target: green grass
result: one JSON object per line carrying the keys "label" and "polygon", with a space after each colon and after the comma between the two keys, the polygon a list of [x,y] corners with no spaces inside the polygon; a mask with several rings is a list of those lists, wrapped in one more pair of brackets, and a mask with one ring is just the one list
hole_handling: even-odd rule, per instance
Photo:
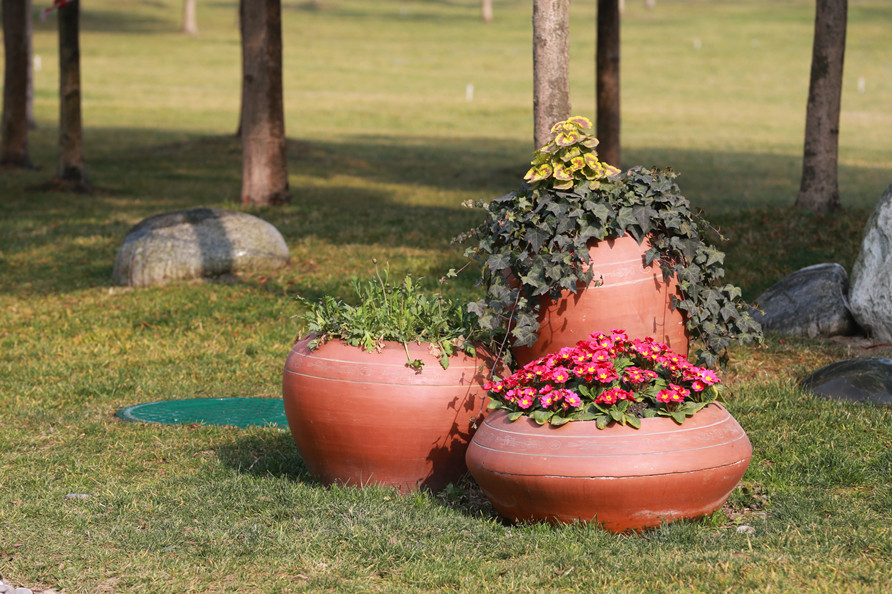
{"label": "green grass", "polygon": [[[263,593],[295,590],[384,591],[884,591],[892,566],[892,410],[814,400],[796,388],[798,378],[837,358],[876,353],[836,342],[769,337],[764,349],[736,348],[724,377],[735,393],[729,407],[754,442],[753,463],[725,510],[704,521],[669,525],[640,536],[611,536],[589,526],[511,526],[503,524],[469,481],[439,495],[321,487],[308,475],[287,433],[274,430],[126,424],[113,417],[121,406],[172,398],[280,395],[281,369],[299,327],[295,297],[350,296],[350,277],[369,278],[372,258],[389,263],[395,278],[410,270],[434,290],[444,272],[465,262],[450,240],[478,220],[462,201],[493,198],[515,188],[532,153],[530,2],[498,0],[493,24],[479,23],[477,0],[284,1],[286,111],[292,205],[254,212],[280,228],[293,254],[287,269],[246,275],[236,282],[189,282],[137,291],[109,286],[114,256],[130,226],[151,214],[199,205],[239,209],[240,153],[236,138],[240,71],[235,2],[199,2],[199,37],[179,35],[180,1],[92,0],[83,6],[82,61],[87,169],[96,192],[90,196],[33,191],[55,171],[58,110],[55,17],[35,24],[37,130],[30,137],[34,172],[0,171],[0,577],[9,582],[75,592],[218,591],[241,585]],[[809,0],[726,2],[660,0],[654,12],[628,1],[623,23],[623,165],[672,165],[686,194],[727,237],[727,275],[751,298],[799,267],[833,260],[851,268],[869,210],[892,179],[892,147],[888,139],[892,78],[887,38],[892,8],[880,0],[851,1],[840,141],[840,184],[845,212],[831,217],[801,216],[790,209],[798,189],[814,5]],[[593,117],[594,2],[571,4],[573,112]],[[441,288],[460,298],[475,295],[473,270]],[[738,523],[755,527],[752,536],[736,532]]]}

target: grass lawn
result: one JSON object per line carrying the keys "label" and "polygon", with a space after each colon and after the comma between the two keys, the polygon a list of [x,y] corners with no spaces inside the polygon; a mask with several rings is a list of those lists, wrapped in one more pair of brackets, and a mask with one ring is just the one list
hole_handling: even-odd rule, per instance
{"label": "grass lawn", "polygon": [[[52,177],[57,157],[57,17],[34,21],[36,128],[30,137],[34,171],[0,171],[0,578],[10,583],[75,592],[217,592],[243,587],[260,593],[301,590],[368,591],[888,591],[892,566],[892,409],[818,401],[796,388],[800,377],[836,359],[889,352],[842,343],[768,336],[764,347],[733,349],[724,377],[734,394],[728,405],[755,447],[751,467],[724,510],[703,521],[671,524],[638,536],[612,536],[590,526],[506,525],[468,481],[439,494],[401,496],[384,489],[321,488],[307,473],[287,431],[131,424],[113,417],[121,406],[174,398],[242,396],[279,397],[283,362],[300,328],[296,296],[348,295],[351,277],[369,277],[373,259],[425,277],[426,286],[466,299],[476,295],[474,270],[439,288],[436,279],[465,261],[452,239],[479,219],[462,201],[493,198],[516,188],[532,153],[530,2],[496,0],[494,23],[480,23],[478,0],[283,0],[286,120],[292,205],[251,211],[280,228],[293,254],[288,268],[225,282],[189,282],[138,290],[110,286],[114,257],[129,228],[148,215],[200,205],[239,209],[240,147],[234,133],[238,122],[240,59],[235,0],[198,3],[199,36],[180,35],[180,0],[90,0],[83,2],[81,50],[87,171],[95,194],[69,195],[31,189]],[[888,42],[892,5],[882,0],[851,0],[840,137],[840,186],[845,212],[826,218],[791,211],[799,182],[814,10],[814,2],[660,0],[655,11],[629,0],[623,19],[623,165],[672,166],[684,192],[724,234],[728,278],[751,300],[785,275],[806,265],[836,261],[851,270],[870,209],[892,180],[892,60]],[[571,73],[574,113],[594,117],[594,4],[588,0],[571,3]]]}

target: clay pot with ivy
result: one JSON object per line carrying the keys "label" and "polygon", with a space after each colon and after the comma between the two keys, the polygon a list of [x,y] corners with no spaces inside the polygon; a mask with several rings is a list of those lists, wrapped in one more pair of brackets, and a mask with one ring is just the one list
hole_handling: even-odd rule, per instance
{"label": "clay pot with ivy", "polygon": [[417,279],[408,276],[400,283],[392,283],[387,273],[377,274],[369,283],[353,283],[356,294],[353,304],[328,296],[317,302],[303,301],[307,311],[302,315],[308,333],[297,341],[286,361],[283,380],[284,408],[291,432],[306,468],[325,485],[336,484],[361,486],[372,484],[393,487],[403,492],[423,489],[438,491],[465,474],[465,453],[478,421],[484,413],[486,397],[483,385],[490,376],[494,360],[481,345],[484,337],[475,319],[464,304],[424,290]]}
{"label": "clay pot with ivy", "polygon": [[588,132],[592,123],[584,117],[574,117],[553,126],[554,139],[534,153],[532,165],[519,189],[493,201],[468,204],[484,210],[485,221],[458,239],[472,243],[465,253],[481,265],[485,296],[468,306],[486,329],[505,332],[520,365],[563,347],[571,347],[598,328],[619,328],[635,338],[650,336],[687,355],[690,339],[696,345],[695,358],[699,363],[713,366],[733,341],[761,341],[761,330],[749,314],[739,288],[724,282],[723,253],[707,239],[717,232],[695,214],[676,183],[673,171],[634,167],[624,172],[597,159],[597,140]]}

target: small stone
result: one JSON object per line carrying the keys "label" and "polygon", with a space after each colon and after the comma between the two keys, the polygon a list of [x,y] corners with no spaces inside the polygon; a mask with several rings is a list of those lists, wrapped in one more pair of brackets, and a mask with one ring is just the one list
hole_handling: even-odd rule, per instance
{"label": "small stone", "polygon": [[833,400],[848,402],[864,402],[882,405],[892,405],[892,359],[855,358],[836,362],[822,368],[805,377],[800,383],[803,388],[818,396]]}
{"label": "small stone", "polygon": [[753,313],[753,318],[766,330],[810,338],[853,335],[860,331],[849,309],[846,296],[848,289],[848,277],[844,267],[834,263],[826,263],[807,267],[794,272],[771,287],[756,299],[757,308]]}
{"label": "small stone", "polygon": [[290,252],[280,232],[271,224],[253,215],[214,208],[194,208],[185,210],[159,214],[143,220],[130,230],[118,252],[113,271],[113,282],[117,285],[139,287],[163,284],[170,281],[200,278],[219,278],[257,270],[275,269],[286,265]]}
{"label": "small stone", "polygon": [[4,594],[8,592],[12,589],[11,587],[1,582],[0,583],[0,594]]}
{"label": "small stone", "polygon": [[28,588],[27,588],[19,587],[21,588],[17,588],[10,593],[12,594],[33,594],[32,590]]}
{"label": "small stone", "polygon": [[751,535],[755,533],[756,531],[754,527],[746,525],[741,525],[736,528],[737,533]]}
{"label": "small stone", "polygon": [[72,493],[65,495],[65,499],[86,499],[91,497],[91,495],[89,494],[81,494]]}

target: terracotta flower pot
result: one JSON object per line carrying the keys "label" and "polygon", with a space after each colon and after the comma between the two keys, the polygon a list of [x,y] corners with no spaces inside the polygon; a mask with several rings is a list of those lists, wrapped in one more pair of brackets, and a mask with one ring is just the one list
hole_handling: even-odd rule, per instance
{"label": "terracotta flower pot", "polygon": [[451,356],[449,368],[444,370],[426,345],[409,344],[409,356],[426,362],[420,372],[406,366],[407,355],[402,343],[388,343],[380,353],[369,353],[339,341],[331,341],[311,352],[305,339],[296,344],[287,359],[283,379],[284,408],[293,437],[306,467],[326,485],[334,483],[361,486],[371,483],[394,487],[404,492],[420,488],[438,490],[455,481],[466,471],[464,459],[475,421],[481,417],[487,398],[481,384],[487,380],[489,361],[482,356],[472,358],[462,353]]}
{"label": "terracotta flower pot", "polygon": [[647,243],[640,245],[630,235],[596,242],[590,246],[589,254],[595,274],[592,284],[582,287],[575,293],[565,291],[561,299],[555,302],[543,296],[539,317],[540,325],[537,342],[529,347],[514,347],[513,352],[518,365],[522,365],[564,347],[572,347],[595,331],[623,330],[632,338],[653,337],[683,355],[687,355],[689,340],[683,313],[671,307],[671,296],[681,298],[675,277],[666,282],[656,261],[648,267],[644,267],[644,254],[648,248]]}
{"label": "terracotta flower pot", "polygon": [[476,433],[467,452],[467,465],[472,475],[498,512],[512,521],[540,520],[555,523],[566,523],[574,521],[597,522],[611,532],[636,531],[680,518],[693,518],[709,514],[721,507],[744,474],[750,462],[752,449],[748,438],[736,420],[719,404],[711,404],[680,425],[668,418],[643,419],[640,430],[618,424],[599,430],[593,422],[571,422],[563,426],[538,425],[526,416],[512,423],[504,410],[488,415]]}

